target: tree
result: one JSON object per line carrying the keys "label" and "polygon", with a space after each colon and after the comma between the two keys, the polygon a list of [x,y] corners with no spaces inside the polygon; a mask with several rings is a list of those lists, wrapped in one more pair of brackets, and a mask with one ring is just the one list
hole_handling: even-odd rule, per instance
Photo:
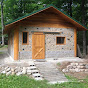
{"label": "tree", "polygon": [[1,0],[1,19],[2,31],[2,45],[4,45],[4,37],[3,33],[4,27],[4,23],[3,10],[3,0]]}
{"label": "tree", "polygon": [[68,9],[69,13],[69,14],[72,18],[72,0],[69,0],[68,3],[68,7],[69,11]]}
{"label": "tree", "polygon": [[[85,26],[85,5],[84,7],[85,3],[85,0],[82,0],[81,6],[82,12],[82,22]],[[87,32],[83,31],[83,55],[85,58],[86,54],[86,33]]]}

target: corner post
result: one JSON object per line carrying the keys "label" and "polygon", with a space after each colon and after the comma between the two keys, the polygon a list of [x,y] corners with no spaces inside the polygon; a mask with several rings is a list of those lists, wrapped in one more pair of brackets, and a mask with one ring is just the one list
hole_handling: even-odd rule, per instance
{"label": "corner post", "polygon": [[77,54],[77,31],[78,30],[74,29],[74,55],[76,58]]}
{"label": "corner post", "polygon": [[18,60],[19,58],[19,30],[17,26],[16,29],[14,31],[14,60]]}

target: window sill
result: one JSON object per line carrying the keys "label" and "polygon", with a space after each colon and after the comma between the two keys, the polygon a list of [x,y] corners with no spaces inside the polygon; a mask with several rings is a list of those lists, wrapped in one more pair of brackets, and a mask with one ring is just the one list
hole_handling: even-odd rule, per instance
{"label": "window sill", "polygon": [[67,45],[65,44],[55,44],[58,45]]}
{"label": "window sill", "polygon": [[22,43],[22,45],[29,45],[29,43]]}

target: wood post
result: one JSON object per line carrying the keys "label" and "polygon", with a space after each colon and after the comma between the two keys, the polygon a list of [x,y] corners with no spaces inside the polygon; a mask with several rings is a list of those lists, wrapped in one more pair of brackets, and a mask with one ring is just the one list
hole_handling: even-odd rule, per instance
{"label": "wood post", "polygon": [[14,30],[14,60],[18,60],[19,58],[19,29],[18,28]]}
{"label": "wood post", "polygon": [[77,31],[78,30],[74,29],[74,55],[76,58],[77,54]]}

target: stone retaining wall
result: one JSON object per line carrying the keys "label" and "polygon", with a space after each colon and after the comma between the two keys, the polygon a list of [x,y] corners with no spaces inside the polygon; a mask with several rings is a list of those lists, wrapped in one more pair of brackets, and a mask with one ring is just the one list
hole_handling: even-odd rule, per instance
{"label": "stone retaining wall", "polygon": [[64,69],[61,71],[66,72],[88,72],[88,63],[70,63],[70,65],[69,65]]}

